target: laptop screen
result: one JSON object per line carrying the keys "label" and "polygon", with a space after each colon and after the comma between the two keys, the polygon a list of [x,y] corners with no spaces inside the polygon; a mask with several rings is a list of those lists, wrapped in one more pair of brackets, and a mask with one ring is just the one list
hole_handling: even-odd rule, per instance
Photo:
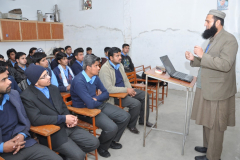
{"label": "laptop screen", "polygon": [[175,73],[176,71],[174,67],[169,59],[167,55],[160,57],[161,60],[168,74],[171,75]]}

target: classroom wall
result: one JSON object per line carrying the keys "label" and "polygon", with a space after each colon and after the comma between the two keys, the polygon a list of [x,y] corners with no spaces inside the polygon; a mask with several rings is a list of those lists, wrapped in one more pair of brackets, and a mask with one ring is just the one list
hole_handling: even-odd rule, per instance
{"label": "classroom wall", "polygon": [[[130,54],[135,65],[136,66],[144,64],[145,66],[150,65],[154,67],[157,65],[162,65],[159,56],[168,55],[177,70],[196,76],[199,68],[191,68],[188,61],[185,59],[184,54],[186,50],[193,52],[194,45],[206,47],[208,41],[202,39],[200,34],[205,30],[204,23],[205,18],[209,10],[217,8],[217,0],[187,0],[183,1],[175,0],[168,1],[164,0],[155,0],[151,1],[141,0],[93,0],[93,10],[82,10],[82,0],[73,0],[69,1],[65,0],[45,0],[39,1],[33,0],[20,0],[12,1],[0,0],[0,11],[5,12],[14,8],[21,7],[23,11],[23,16],[30,17],[30,19],[36,19],[36,10],[40,8],[44,13],[52,11],[51,10],[56,2],[60,10],[60,18],[64,25],[64,40],[55,42],[28,42],[0,43],[0,52],[4,52],[11,46],[21,49],[29,48],[34,45],[42,47],[47,50],[57,45],[62,46],[71,45],[73,49],[79,47],[83,47],[85,51],[87,47],[92,47],[94,54],[101,57],[104,56],[103,49],[107,46],[111,47],[116,46],[120,48],[124,42],[131,45]],[[234,35],[240,43],[240,0],[229,0],[229,10],[224,11],[227,15],[225,21],[225,29]],[[237,87],[239,93],[240,91],[240,60],[239,51],[237,57]],[[179,89],[183,89],[173,85],[170,85],[170,88]],[[24,1],[27,3],[22,3]]]}

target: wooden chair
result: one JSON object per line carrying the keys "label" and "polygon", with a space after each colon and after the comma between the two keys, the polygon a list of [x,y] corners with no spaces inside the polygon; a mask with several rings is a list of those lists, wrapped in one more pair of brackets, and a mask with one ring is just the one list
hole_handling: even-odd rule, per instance
{"label": "wooden chair", "polygon": [[30,131],[31,131],[35,134],[39,134],[39,135],[47,137],[48,145],[48,146],[52,151],[51,135],[55,133],[60,130],[60,127],[55,125],[43,125],[41,126],[32,126],[30,127]]}
{"label": "wooden chair", "polygon": [[[144,65],[141,65],[136,67],[135,66],[134,71],[137,73],[135,74],[142,75],[143,72],[144,74]],[[145,82],[143,79],[137,78],[137,83],[140,82]]]}
{"label": "wooden chair", "polygon": [[[96,109],[80,108],[72,107],[72,101],[67,101],[68,98],[71,97],[70,93],[62,92],[61,95],[63,99],[63,100],[67,106],[68,110],[76,114],[81,115],[87,116],[92,118],[92,120],[93,124],[91,124],[81,120],[78,120],[78,126],[87,130],[95,136],[97,136],[96,130],[99,128],[95,125],[95,118],[101,111],[100,109]],[[88,153],[95,156],[95,159],[98,160],[98,156],[97,149],[96,149],[94,154],[92,153]],[[87,160],[87,155],[85,159]]]}
{"label": "wooden chair", "polygon": [[108,95],[110,96],[108,97],[118,98],[119,100],[119,106],[122,110],[123,108],[122,103],[122,99],[126,97],[128,94],[129,93],[112,93]]}
{"label": "wooden chair", "polygon": [[[136,73],[135,71],[131,72],[126,73],[127,77],[128,77],[129,81],[130,82],[132,87],[135,88],[145,91],[146,85],[141,83],[139,84],[137,80]],[[154,92],[148,89],[147,91],[150,96],[149,99],[150,97],[151,101],[150,107],[153,108],[154,104]]]}

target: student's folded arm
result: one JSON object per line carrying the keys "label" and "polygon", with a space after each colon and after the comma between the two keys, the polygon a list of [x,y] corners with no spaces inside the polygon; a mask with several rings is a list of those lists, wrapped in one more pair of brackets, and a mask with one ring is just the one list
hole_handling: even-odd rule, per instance
{"label": "student's folded arm", "polygon": [[88,91],[85,85],[83,84],[85,83],[78,82],[80,83],[76,83],[74,86],[74,90],[78,91],[75,93],[83,100],[87,107],[87,108],[92,109],[99,107],[102,103],[102,102],[97,101],[93,100],[93,99],[88,92]]}
{"label": "student's folded arm", "polygon": [[40,110],[38,108],[34,103],[29,100],[26,99],[22,97],[22,101],[25,108],[30,121],[33,126],[37,126],[53,124],[57,124],[58,116],[56,115],[47,115],[41,114]]}
{"label": "student's folded arm", "polygon": [[105,87],[103,85],[100,79],[98,77],[97,80],[97,89],[100,89],[102,93],[98,96],[96,96],[96,99],[101,102],[102,102],[109,99],[109,94]]}

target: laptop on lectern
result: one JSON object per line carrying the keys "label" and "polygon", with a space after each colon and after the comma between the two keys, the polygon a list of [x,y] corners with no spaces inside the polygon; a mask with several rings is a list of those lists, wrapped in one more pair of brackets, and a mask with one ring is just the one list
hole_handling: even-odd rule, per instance
{"label": "laptop on lectern", "polygon": [[193,78],[193,76],[185,74],[185,73],[180,72],[176,71],[170,60],[167,55],[160,57],[160,59],[162,62],[167,72],[171,77],[184,81],[189,82],[189,83],[192,82]]}

